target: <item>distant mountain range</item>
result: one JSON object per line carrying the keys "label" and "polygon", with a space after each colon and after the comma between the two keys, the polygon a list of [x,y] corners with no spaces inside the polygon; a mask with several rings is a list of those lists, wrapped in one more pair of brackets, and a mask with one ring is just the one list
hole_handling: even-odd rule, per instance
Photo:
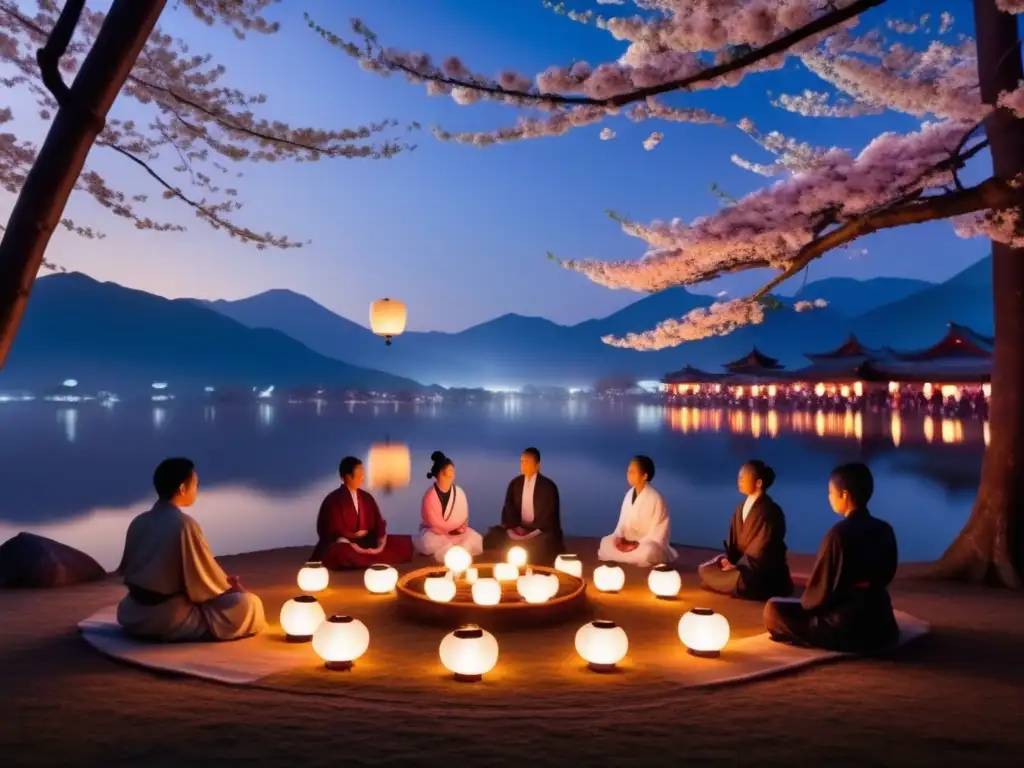
{"label": "distant mountain range", "polygon": [[809,282],[792,297],[796,299],[825,299],[832,310],[848,317],[855,317],[900,300],[936,285],[928,281],[906,278],[880,277],[865,281],[859,281],[853,278],[835,277]]}

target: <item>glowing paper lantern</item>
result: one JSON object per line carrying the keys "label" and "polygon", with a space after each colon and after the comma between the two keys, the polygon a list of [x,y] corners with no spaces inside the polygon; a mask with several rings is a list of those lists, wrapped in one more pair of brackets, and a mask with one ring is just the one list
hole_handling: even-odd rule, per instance
{"label": "glowing paper lantern", "polygon": [[621,567],[614,565],[602,565],[595,568],[593,580],[595,586],[599,591],[606,592],[618,592],[623,588],[625,580],[625,573]]}
{"label": "glowing paper lantern", "polygon": [[726,618],[710,609],[702,608],[694,608],[683,615],[679,623],[678,630],[680,639],[687,648],[689,653],[696,656],[712,658],[718,656],[729,640],[730,630],[729,624]]}
{"label": "glowing paper lantern", "polygon": [[372,303],[370,309],[370,318],[371,328],[374,334],[385,337],[386,345],[391,345],[391,339],[395,336],[401,335],[405,330],[407,319],[407,309],[405,304],[400,301],[388,298],[383,298]]}
{"label": "glowing paper lantern", "polygon": [[577,554],[565,554],[558,555],[555,561],[555,569],[578,578],[582,578],[583,570],[583,565]]}
{"label": "glowing paper lantern", "polygon": [[308,561],[300,570],[298,574],[297,581],[299,589],[306,593],[318,592],[326,589],[329,583],[329,572],[320,561]]}
{"label": "glowing paper lantern", "polygon": [[445,636],[440,644],[439,653],[442,664],[449,671],[453,673],[456,680],[462,682],[476,682],[493,669],[498,659],[498,644],[496,638],[490,633],[475,625],[466,625]]}
{"label": "glowing paper lantern", "polygon": [[484,606],[492,606],[500,603],[502,591],[500,583],[495,578],[480,578],[472,585],[471,592],[474,603]]}
{"label": "glowing paper lantern", "polygon": [[449,577],[447,573],[443,572],[437,572],[426,577],[424,584],[424,591],[427,597],[436,602],[446,603],[451,601],[454,597],[456,593],[456,586],[453,579]]}
{"label": "glowing paper lantern", "polygon": [[816,396],[820,398],[824,396],[826,391],[825,385],[823,383],[819,383],[815,385],[814,392]]}
{"label": "glowing paper lantern", "polygon": [[464,573],[472,563],[472,557],[468,551],[463,547],[459,545],[455,545],[448,550],[444,558],[444,566],[456,574]]}
{"label": "glowing paper lantern", "polygon": [[302,595],[287,601],[282,608],[280,616],[280,623],[289,641],[296,642],[303,642],[311,640],[315,631],[325,619],[325,612],[315,597],[308,595]]}
{"label": "glowing paper lantern", "polygon": [[395,489],[404,487],[409,484],[411,476],[411,458],[408,446],[400,443],[385,442],[372,445],[367,458],[367,481],[370,489],[378,489],[388,493]]}
{"label": "glowing paper lantern", "polygon": [[853,390],[856,397],[862,397],[864,390],[863,383],[859,381],[854,383]]}
{"label": "glowing paper lantern", "polygon": [[548,574],[537,574],[538,578],[543,579],[547,586],[548,595],[549,599],[556,596],[560,587],[560,583],[557,575],[550,573]]}
{"label": "glowing paper lantern", "polygon": [[609,672],[614,670],[616,664],[624,658],[628,650],[628,638],[623,629],[610,620],[593,620],[578,630],[575,637],[575,647],[580,656],[587,662],[590,669],[596,672]]}
{"label": "glowing paper lantern", "polygon": [[668,565],[662,564],[654,567],[648,577],[648,585],[652,593],[657,597],[663,599],[673,598],[678,594],[681,588],[681,578],[678,571]]}
{"label": "glowing paper lantern", "polygon": [[475,584],[479,577],[479,573],[478,569],[474,567],[471,567],[466,570],[465,575],[466,580],[470,585]]}
{"label": "glowing paper lantern", "polygon": [[985,382],[982,386],[982,391],[983,395],[986,399],[991,397],[992,388],[991,390],[991,384]]}
{"label": "glowing paper lantern", "polygon": [[527,565],[528,555],[525,549],[520,546],[513,546],[508,550],[506,560],[510,564],[516,566],[517,569],[520,569]]}
{"label": "glowing paper lantern", "polygon": [[336,670],[350,670],[355,660],[365,653],[369,644],[369,631],[361,621],[345,615],[334,615],[322,622],[313,635],[312,642],[313,649],[324,661],[327,669]]}
{"label": "glowing paper lantern", "polygon": [[506,562],[507,563],[499,563],[495,565],[493,570],[494,576],[499,582],[514,581],[519,578],[519,571],[516,566]]}
{"label": "glowing paper lantern", "polygon": [[549,584],[547,578],[539,574],[529,573],[518,578],[517,583],[517,591],[524,598],[527,603],[534,604],[546,603],[551,596]]}
{"label": "glowing paper lantern", "polygon": [[389,565],[383,564],[376,564],[367,568],[364,574],[364,584],[367,590],[374,594],[386,594],[391,592],[395,589],[398,578],[398,573],[396,569]]}

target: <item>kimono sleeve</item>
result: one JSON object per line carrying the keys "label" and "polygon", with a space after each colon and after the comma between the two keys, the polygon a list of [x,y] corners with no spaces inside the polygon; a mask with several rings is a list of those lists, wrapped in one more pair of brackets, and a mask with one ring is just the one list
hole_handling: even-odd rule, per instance
{"label": "kimono sleeve", "polygon": [[181,544],[183,575],[183,581],[188,599],[192,602],[198,604],[204,603],[223,594],[231,589],[225,573],[213,555],[199,525],[190,518],[185,518],[181,533]]}
{"label": "kimono sleeve", "polygon": [[843,547],[839,536],[834,529],[828,532],[822,542],[817,557],[801,600],[802,607],[809,612],[815,612],[827,608],[838,586],[843,566]]}

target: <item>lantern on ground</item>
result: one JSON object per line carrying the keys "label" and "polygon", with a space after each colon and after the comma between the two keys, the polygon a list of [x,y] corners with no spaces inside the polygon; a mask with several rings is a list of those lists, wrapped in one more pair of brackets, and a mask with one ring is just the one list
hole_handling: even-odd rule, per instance
{"label": "lantern on ground", "polygon": [[652,593],[660,599],[674,598],[679,592],[681,588],[681,578],[679,572],[667,564],[661,564],[654,567],[648,575],[648,585]]}
{"label": "lantern on ground", "polygon": [[314,633],[325,618],[325,612],[315,597],[308,595],[301,595],[287,601],[282,608],[280,616],[280,623],[289,641],[296,642],[305,642],[311,640]]}
{"label": "lantern on ground", "polygon": [[547,578],[540,574],[535,574],[531,572],[517,578],[517,590],[527,603],[534,604],[539,604],[547,602],[551,595],[549,584]]}
{"label": "lantern on ground", "polygon": [[424,591],[427,597],[435,602],[446,603],[451,601],[454,597],[456,593],[456,586],[454,580],[445,572],[439,571],[431,574],[426,577],[424,584]]}
{"label": "lantern on ground", "polygon": [[597,566],[594,572],[593,582],[595,586],[599,591],[606,592],[618,592],[623,588],[625,580],[625,574],[622,568],[616,565],[606,565]]}
{"label": "lantern on ground", "polygon": [[389,565],[383,564],[376,564],[367,568],[364,574],[364,584],[367,590],[374,594],[386,594],[391,592],[395,589],[398,578],[398,573],[396,569]]}
{"label": "lantern on ground", "polygon": [[520,546],[513,546],[507,551],[506,562],[514,566],[518,569],[522,569],[527,563],[528,559],[528,555],[525,549]]}
{"label": "lantern on ground", "polygon": [[578,578],[582,578],[583,570],[583,565],[578,555],[574,554],[564,554],[556,556],[555,565],[556,570],[569,574]]}
{"label": "lantern on ground", "polygon": [[472,557],[468,551],[463,547],[459,545],[454,545],[446,553],[444,557],[444,566],[457,575],[466,571],[472,565]]}
{"label": "lantern on ground", "polygon": [[384,337],[386,345],[391,345],[391,338],[400,335],[404,332],[407,320],[407,308],[403,302],[388,298],[383,298],[372,303],[370,307],[370,322],[373,333]]}
{"label": "lantern on ground", "polygon": [[476,682],[493,669],[498,659],[498,643],[493,635],[477,626],[470,624],[461,627],[443,638],[439,648],[439,653],[442,664],[459,682]]}
{"label": "lantern on ground", "polygon": [[472,585],[476,583],[479,577],[479,570],[475,567],[471,567],[466,570],[465,575],[466,582]]}
{"label": "lantern on ground", "polygon": [[347,615],[333,615],[325,620],[314,633],[312,640],[312,648],[324,661],[327,669],[346,671],[352,668],[354,661],[366,652],[369,642],[369,631],[362,622]]}
{"label": "lantern on ground", "polygon": [[478,605],[485,606],[492,606],[500,603],[502,591],[500,583],[495,578],[480,578],[472,585],[471,592],[473,601]]}
{"label": "lantern on ground", "polygon": [[371,446],[367,458],[367,483],[371,489],[378,489],[386,493],[391,493],[394,489],[404,487],[409,484],[411,476],[411,458],[409,448],[405,444],[386,441]]}
{"label": "lantern on ground", "polygon": [[543,579],[546,584],[549,599],[554,598],[557,594],[560,588],[560,582],[558,576],[554,573],[549,573],[545,574],[536,574],[538,578]]}
{"label": "lantern on ground", "polygon": [[507,563],[497,563],[493,570],[494,578],[500,582],[515,581],[519,576],[519,571],[516,566],[506,562]]}
{"label": "lantern on ground", "polygon": [[696,656],[709,658],[718,657],[729,640],[730,632],[729,624],[726,618],[710,609],[704,608],[694,608],[683,615],[679,623],[678,630],[680,639],[687,648],[689,653]]}
{"label": "lantern on ground", "polygon": [[305,563],[298,573],[297,581],[299,589],[308,593],[318,592],[326,589],[329,583],[329,571],[324,567],[322,562],[316,561],[310,561]]}
{"label": "lantern on ground", "polygon": [[625,631],[614,622],[609,620],[593,620],[578,630],[575,637],[575,647],[580,656],[587,662],[590,669],[596,672],[609,672],[614,670],[616,664],[624,658],[628,650],[628,639]]}

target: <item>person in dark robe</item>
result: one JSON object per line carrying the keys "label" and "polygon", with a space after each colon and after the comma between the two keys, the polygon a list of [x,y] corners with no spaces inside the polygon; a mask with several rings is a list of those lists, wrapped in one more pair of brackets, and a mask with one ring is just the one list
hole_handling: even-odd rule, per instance
{"label": "person in dark robe", "polygon": [[843,652],[870,652],[883,649],[897,640],[899,631],[887,588],[896,574],[898,563],[897,541],[892,527],[886,522],[871,515],[867,507],[875,488],[870,469],[861,462],[838,466],[832,473],[829,482],[829,502],[835,512],[844,517],[824,537],[805,591],[800,600],[772,599],[766,603],[764,614],[765,625],[773,640]]}
{"label": "person in dark robe", "polygon": [[365,568],[375,564],[399,564],[409,562],[414,554],[411,536],[388,534],[385,521],[373,496],[361,488],[365,475],[362,460],[348,455],[339,463],[340,486],[326,496],[321,505],[317,520],[318,543],[310,560],[321,561],[328,568],[334,570]]}
{"label": "person in dark robe", "polygon": [[541,459],[539,449],[529,446],[522,453],[520,459],[521,473],[509,483],[502,508],[500,525],[492,527],[484,537],[484,550],[506,550],[513,545],[521,546],[527,551],[530,563],[551,565],[557,556],[565,551],[563,533],[560,520],[560,501],[557,485],[549,478],[540,473]]}
{"label": "person in dark robe", "polygon": [[746,497],[733,513],[723,554],[699,567],[698,572],[703,587],[707,590],[749,600],[766,600],[773,597],[787,597],[793,593],[793,585],[787,561],[787,548],[785,543],[786,523],[783,511],[767,492],[774,482],[776,476],[774,470],[763,462],[755,459],[747,462],[740,469],[737,482],[738,491]]}

